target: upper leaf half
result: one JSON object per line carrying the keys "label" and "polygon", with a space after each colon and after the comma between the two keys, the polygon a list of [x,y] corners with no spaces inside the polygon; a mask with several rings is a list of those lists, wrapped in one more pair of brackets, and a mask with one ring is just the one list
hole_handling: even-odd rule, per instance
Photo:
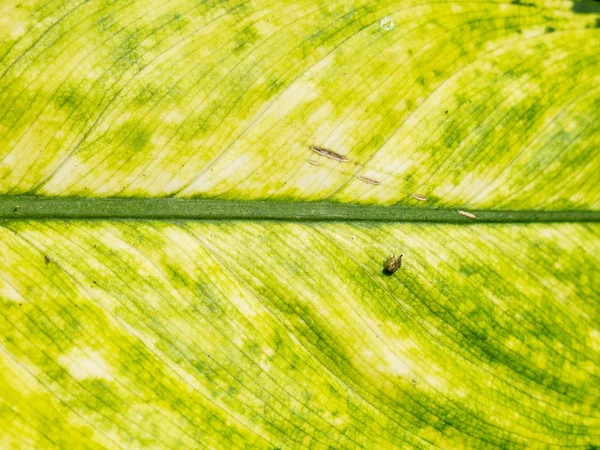
{"label": "upper leaf half", "polygon": [[[413,192],[428,197],[429,205],[516,209],[600,209],[600,154],[596,150],[600,141],[600,32],[598,14],[585,2],[547,0],[467,2],[387,1],[233,1],[17,2],[3,0],[0,9],[0,194],[35,194],[49,196],[165,196],[243,199],[325,200],[387,204],[417,204]],[[310,144],[327,148],[349,158],[345,163],[311,152]]]}

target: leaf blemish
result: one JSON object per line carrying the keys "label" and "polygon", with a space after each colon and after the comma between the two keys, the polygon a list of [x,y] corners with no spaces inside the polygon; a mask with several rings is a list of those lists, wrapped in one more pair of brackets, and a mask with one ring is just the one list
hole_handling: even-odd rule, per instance
{"label": "leaf blemish", "polygon": [[369,184],[377,185],[381,184],[380,181],[364,176],[360,175],[361,176],[357,176],[357,179]]}
{"label": "leaf blemish", "polygon": [[415,193],[411,194],[413,198],[419,201],[423,201],[421,202],[427,201],[427,198],[425,196],[418,194]]}
{"label": "leaf blemish", "polygon": [[457,210],[458,214],[472,219],[477,219],[477,216],[471,213],[465,211]]}
{"label": "leaf blemish", "polygon": [[393,274],[401,267],[402,263],[402,255],[396,258],[394,254],[393,254],[387,258],[384,262],[384,266],[383,273],[386,275],[391,275]]}
{"label": "leaf blemish", "polygon": [[388,31],[392,30],[394,27],[394,23],[391,17],[384,17],[380,22],[380,27],[385,30]]}
{"label": "leaf blemish", "polygon": [[342,162],[348,162],[349,160],[348,158],[331,150],[324,148],[316,146],[311,145],[310,148],[312,150],[316,153],[318,154],[337,161]]}
{"label": "leaf blemish", "polygon": [[309,164],[316,166],[321,166],[319,165],[321,164],[316,161],[312,160],[308,160]]}
{"label": "leaf blemish", "polygon": [[44,259],[46,264],[49,264],[51,261],[51,259],[46,255],[44,255]]}

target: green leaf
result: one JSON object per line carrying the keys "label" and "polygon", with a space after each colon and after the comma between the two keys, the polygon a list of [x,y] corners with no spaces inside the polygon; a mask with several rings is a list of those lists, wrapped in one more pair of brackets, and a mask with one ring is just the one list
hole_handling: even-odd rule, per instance
{"label": "green leaf", "polygon": [[[197,196],[235,199],[332,200],[341,202],[417,204],[411,193],[427,196],[429,205],[493,209],[600,209],[600,185],[595,182],[600,165],[597,149],[599,132],[600,34],[592,16],[571,13],[571,1],[533,2],[393,2],[325,3],[314,1],[249,4],[243,1],[154,3],[58,2],[51,6],[6,4],[0,41],[0,98],[3,106],[0,116],[0,192],[52,196]],[[342,164],[311,152],[308,145],[324,146],[350,158]],[[382,183],[375,187],[356,178],[362,174]],[[308,164],[311,158],[322,166]]]}
{"label": "green leaf", "polygon": [[[600,447],[600,152],[600,12],[594,2],[561,0],[437,2],[207,1],[37,1],[0,3],[0,387],[0,438],[3,448],[232,448],[300,449]],[[384,273],[383,261],[402,254],[402,267],[392,275]]]}

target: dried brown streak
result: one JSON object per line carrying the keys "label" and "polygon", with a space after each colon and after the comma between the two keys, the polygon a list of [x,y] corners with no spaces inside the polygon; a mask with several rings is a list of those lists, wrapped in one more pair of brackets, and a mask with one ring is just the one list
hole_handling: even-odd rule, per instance
{"label": "dried brown streak", "polygon": [[310,149],[319,154],[328,158],[341,162],[348,162],[349,160],[348,158],[331,150],[324,148],[316,146],[310,145]]}
{"label": "dried brown streak", "polygon": [[418,194],[415,193],[411,194],[413,198],[419,201],[423,201],[421,202],[427,201],[427,198],[425,196]]}
{"label": "dried brown streak", "polygon": [[360,175],[361,176],[357,176],[357,179],[370,184],[377,185],[381,184],[380,181],[367,177]]}
{"label": "dried brown streak", "polygon": [[316,161],[312,160],[308,160],[308,163],[315,166],[321,166],[319,165],[321,164]]}

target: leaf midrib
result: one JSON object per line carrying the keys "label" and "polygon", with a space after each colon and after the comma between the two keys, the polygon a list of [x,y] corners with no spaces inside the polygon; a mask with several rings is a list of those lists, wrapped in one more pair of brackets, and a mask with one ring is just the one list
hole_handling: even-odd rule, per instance
{"label": "leaf midrib", "polygon": [[213,199],[146,198],[85,198],[63,197],[6,196],[0,198],[0,219],[20,220],[67,219],[78,220],[82,219],[201,220],[258,220],[303,221],[420,222],[473,224],[482,222],[493,223],[586,222],[600,222],[600,211],[578,210],[553,211],[520,210],[466,210],[478,217],[474,219],[459,214],[457,209],[430,207],[387,206],[347,204],[323,202],[241,201]]}

